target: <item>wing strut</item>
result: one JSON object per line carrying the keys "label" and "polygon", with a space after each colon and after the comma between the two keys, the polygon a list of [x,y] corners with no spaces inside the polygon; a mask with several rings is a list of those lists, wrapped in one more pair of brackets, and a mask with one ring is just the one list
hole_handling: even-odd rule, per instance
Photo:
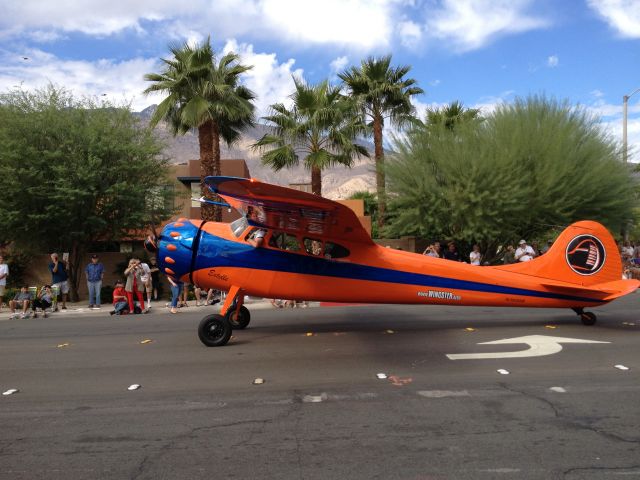
{"label": "wing strut", "polygon": [[243,303],[244,296],[240,287],[235,285],[230,288],[224,303],[220,311],[220,315],[225,316],[229,310],[233,305],[236,310],[239,310]]}

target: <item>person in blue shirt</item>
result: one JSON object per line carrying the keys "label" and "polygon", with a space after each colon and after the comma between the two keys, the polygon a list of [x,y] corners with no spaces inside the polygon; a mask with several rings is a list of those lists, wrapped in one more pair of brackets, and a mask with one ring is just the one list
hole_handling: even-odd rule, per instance
{"label": "person in blue shirt", "polygon": [[103,264],[99,262],[98,254],[92,254],[90,263],[86,266],[85,270],[89,295],[89,308],[96,309],[101,309],[101,300],[100,296],[101,292],[102,282],[104,274],[104,268]]}
{"label": "person in blue shirt", "polygon": [[63,260],[59,260],[58,253],[52,253],[50,257],[51,261],[48,266],[49,270],[52,275],[52,287],[57,287],[61,293],[62,301],[62,310],[66,309],[66,301],[69,290],[68,277],[66,269],[66,262]]}

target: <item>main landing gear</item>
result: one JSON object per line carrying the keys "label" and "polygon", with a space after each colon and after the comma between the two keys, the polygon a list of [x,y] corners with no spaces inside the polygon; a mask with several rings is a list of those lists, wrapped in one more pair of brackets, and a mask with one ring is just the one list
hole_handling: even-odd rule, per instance
{"label": "main landing gear", "polygon": [[239,287],[234,287],[231,288],[221,309],[220,314],[213,314],[205,316],[201,321],[198,327],[198,334],[199,338],[203,344],[209,347],[223,346],[227,344],[230,338],[233,329],[244,329],[250,324],[250,311],[243,305],[244,295]]}
{"label": "main landing gear", "polygon": [[582,307],[576,307],[571,309],[580,317],[583,324],[587,326],[591,326],[595,324],[597,320],[597,316],[591,312],[585,312]]}

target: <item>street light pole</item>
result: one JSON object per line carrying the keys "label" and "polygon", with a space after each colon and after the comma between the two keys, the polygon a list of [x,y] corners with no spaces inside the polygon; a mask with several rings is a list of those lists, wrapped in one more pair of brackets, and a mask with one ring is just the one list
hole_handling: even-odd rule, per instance
{"label": "street light pole", "polygon": [[627,123],[628,105],[628,101],[632,96],[640,91],[640,87],[630,94],[623,96],[623,161],[626,165],[628,153],[627,150]]}

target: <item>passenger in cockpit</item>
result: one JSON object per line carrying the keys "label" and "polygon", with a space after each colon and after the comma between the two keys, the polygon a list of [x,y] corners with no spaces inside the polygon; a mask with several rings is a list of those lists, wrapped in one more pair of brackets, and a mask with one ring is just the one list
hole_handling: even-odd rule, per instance
{"label": "passenger in cockpit", "polygon": [[247,239],[247,242],[254,246],[255,247],[262,247],[264,244],[264,238],[267,232],[265,229],[260,228],[251,233]]}

